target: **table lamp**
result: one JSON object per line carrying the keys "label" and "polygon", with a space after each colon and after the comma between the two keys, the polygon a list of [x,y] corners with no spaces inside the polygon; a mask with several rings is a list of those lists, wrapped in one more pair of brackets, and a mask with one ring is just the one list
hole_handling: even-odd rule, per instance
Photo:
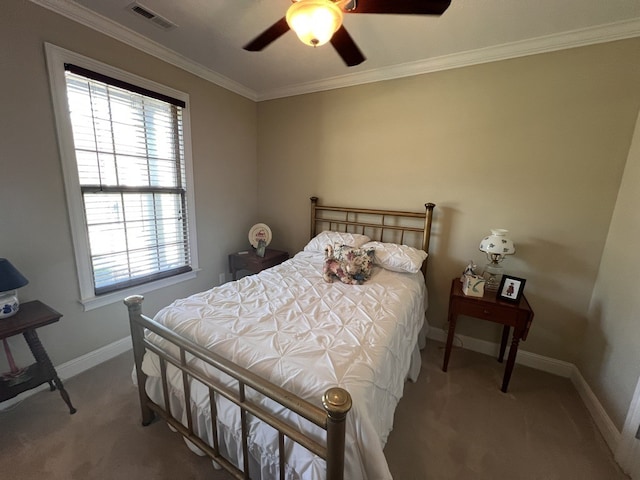
{"label": "table lamp", "polygon": [[27,284],[28,280],[5,258],[0,258],[0,319],[6,318],[15,314],[19,308],[17,289]]}
{"label": "table lamp", "polygon": [[491,235],[483,238],[478,248],[485,253],[489,261],[484,270],[483,275],[486,281],[485,289],[491,291],[497,291],[501,281],[503,273],[503,269],[501,263],[507,255],[515,254],[515,247],[512,241],[506,237],[508,230],[500,229],[491,229]]}
{"label": "table lamp", "polygon": [[[0,258],[0,320],[13,316],[19,309],[19,305],[17,289],[27,284],[28,280],[5,258]],[[29,376],[25,369],[17,367],[14,360],[6,338],[3,338],[3,344],[5,352],[10,368],[10,372],[3,374],[2,377],[11,384],[25,381]]]}

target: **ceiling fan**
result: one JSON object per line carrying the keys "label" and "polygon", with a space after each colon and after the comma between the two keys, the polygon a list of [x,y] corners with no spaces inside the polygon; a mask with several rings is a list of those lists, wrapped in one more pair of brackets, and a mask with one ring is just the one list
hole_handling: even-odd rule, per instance
{"label": "ceiling fan", "polygon": [[366,59],[350,35],[342,24],[343,14],[400,14],[423,15],[441,15],[449,6],[452,0],[293,0],[293,4],[288,9],[286,15],[264,31],[242,48],[249,51],[260,51],[292,28],[303,43],[315,47],[330,42],[347,66],[351,67],[360,64]]}

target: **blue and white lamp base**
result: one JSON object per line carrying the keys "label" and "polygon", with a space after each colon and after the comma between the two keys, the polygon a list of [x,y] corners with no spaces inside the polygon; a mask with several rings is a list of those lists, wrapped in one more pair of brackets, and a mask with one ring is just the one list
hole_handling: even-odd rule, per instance
{"label": "blue and white lamp base", "polygon": [[19,308],[19,303],[17,295],[17,291],[13,290],[14,291],[0,292],[0,320],[11,316],[18,312]]}

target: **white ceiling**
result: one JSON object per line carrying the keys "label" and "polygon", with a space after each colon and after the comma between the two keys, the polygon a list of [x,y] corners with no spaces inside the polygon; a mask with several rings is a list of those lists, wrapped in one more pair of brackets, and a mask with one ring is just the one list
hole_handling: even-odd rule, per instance
{"label": "white ceiling", "polygon": [[176,24],[175,28],[164,30],[130,11],[131,0],[30,0],[87,25],[254,100],[262,100],[445,69],[631,37],[640,36],[640,0],[452,0],[451,5],[441,17],[422,16],[353,14],[345,15],[344,25],[368,60],[357,66],[347,68],[330,44],[313,49],[303,45],[291,30],[260,52],[247,52],[242,47],[285,14],[291,0],[137,0],[138,4]]}

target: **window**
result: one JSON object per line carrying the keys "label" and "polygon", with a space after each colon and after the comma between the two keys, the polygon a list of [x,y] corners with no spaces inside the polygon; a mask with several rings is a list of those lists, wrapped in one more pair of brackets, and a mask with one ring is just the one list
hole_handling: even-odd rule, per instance
{"label": "window", "polygon": [[186,112],[186,95],[47,44],[47,51],[65,174],[65,179],[80,281],[81,299],[85,304],[102,304],[121,299],[134,286],[136,292],[153,288],[187,277],[192,278],[195,265],[195,232],[190,212],[193,205],[188,143],[188,116]]}

